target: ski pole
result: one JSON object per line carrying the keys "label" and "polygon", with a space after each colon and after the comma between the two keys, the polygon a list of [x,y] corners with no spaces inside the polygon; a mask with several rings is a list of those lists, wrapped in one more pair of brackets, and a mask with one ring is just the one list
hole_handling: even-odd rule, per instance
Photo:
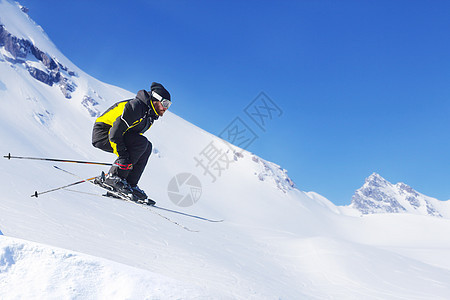
{"label": "ski pole", "polygon": [[93,177],[86,179],[75,182],[67,185],[51,189],[46,191],[40,192],[35,191],[35,193],[30,197],[37,197],[40,195],[51,192],[63,189],[69,187],[79,184],[95,179],[97,177]]}
{"label": "ski pole", "polygon": [[84,164],[103,165],[107,166],[111,166],[114,164],[110,163],[94,162],[87,161],[71,160],[61,159],[47,158],[27,157],[17,156],[13,156],[9,153],[8,155],[3,156],[4,158],[11,159],[18,159],[35,160],[39,160],[57,162],[77,163]]}

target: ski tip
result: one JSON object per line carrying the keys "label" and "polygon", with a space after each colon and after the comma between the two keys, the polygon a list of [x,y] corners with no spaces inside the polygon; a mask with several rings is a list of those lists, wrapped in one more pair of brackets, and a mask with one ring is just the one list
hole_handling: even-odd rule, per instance
{"label": "ski tip", "polygon": [[224,219],[216,220],[216,219],[200,218],[199,219],[207,221],[213,223],[220,223],[225,221]]}

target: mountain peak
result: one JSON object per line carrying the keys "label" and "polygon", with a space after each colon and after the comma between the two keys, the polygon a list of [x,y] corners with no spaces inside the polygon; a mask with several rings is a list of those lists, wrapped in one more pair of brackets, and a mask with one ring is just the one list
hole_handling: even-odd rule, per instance
{"label": "mountain peak", "polygon": [[398,183],[394,185],[375,172],[365,179],[365,184],[355,192],[352,198],[352,202],[350,206],[358,210],[363,214],[386,213],[409,213],[434,216],[443,217],[437,208],[441,201],[421,194],[405,183]]}
{"label": "mountain peak", "polygon": [[370,176],[366,178],[365,183],[369,185],[376,186],[384,186],[388,184],[389,184],[389,182],[377,173],[375,172],[370,175]]}

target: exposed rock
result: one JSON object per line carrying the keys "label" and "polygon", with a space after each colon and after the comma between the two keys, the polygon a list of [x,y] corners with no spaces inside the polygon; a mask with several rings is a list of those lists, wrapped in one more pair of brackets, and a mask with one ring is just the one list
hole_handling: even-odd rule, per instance
{"label": "exposed rock", "polygon": [[[67,99],[71,99],[71,93],[74,92],[77,87],[75,83],[61,73],[63,72],[70,76],[78,76],[74,71],[67,70],[69,69],[38,48],[29,41],[24,39],[20,39],[12,35],[5,29],[4,25],[0,25],[0,47],[4,47],[5,49],[12,57],[3,57],[12,64],[20,64],[25,67],[33,78],[50,86],[54,84],[59,84],[61,91]],[[38,69],[30,63],[28,63],[29,55],[33,55],[44,66],[46,70]]]}
{"label": "exposed rock", "polygon": [[71,81],[67,78],[63,77],[62,80],[59,81],[59,84],[60,88],[64,95],[67,99],[71,99],[72,98],[71,93],[75,91],[77,86],[76,85],[75,83]]}
{"label": "exposed rock", "polygon": [[98,105],[98,102],[93,98],[89,96],[86,95],[83,97],[82,104],[88,111],[92,117],[97,117],[101,114],[100,113],[94,106]]}
{"label": "exposed rock", "polygon": [[253,154],[252,159],[254,163],[258,164],[259,172],[254,173],[260,181],[264,181],[267,179],[271,179],[276,184],[277,188],[286,193],[289,190],[295,188],[295,184],[289,177],[286,170],[275,164],[264,160],[254,155]]}
{"label": "exposed rock", "polygon": [[409,186],[403,183],[392,184],[376,173],[374,173],[367,178],[364,185],[356,191],[352,198],[352,202],[350,206],[357,209],[363,214],[388,213],[403,213],[407,212],[432,216],[443,217],[440,213],[433,205],[429,198],[419,193]]}
{"label": "exposed rock", "polygon": [[22,12],[25,12],[23,13],[28,14],[29,10],[28,8],[22,5],[19,5],[20,8]]}

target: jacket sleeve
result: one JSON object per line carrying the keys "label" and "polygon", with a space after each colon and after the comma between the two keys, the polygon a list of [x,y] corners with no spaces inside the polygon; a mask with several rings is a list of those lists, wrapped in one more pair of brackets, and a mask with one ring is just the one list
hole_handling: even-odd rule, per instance
{"label": "jacket sleeve", "polygon": [[121,115],[114,121],[111,128],[109,132],[109,139],[114,153],[120,157],[125,157],[129,156],[129,154],[124,141],[124,135],[129,129],[133,127],[139,123],[142,117],[142,113],[139,108],[136,104],[136,99],[130,101],[125,104]]}

